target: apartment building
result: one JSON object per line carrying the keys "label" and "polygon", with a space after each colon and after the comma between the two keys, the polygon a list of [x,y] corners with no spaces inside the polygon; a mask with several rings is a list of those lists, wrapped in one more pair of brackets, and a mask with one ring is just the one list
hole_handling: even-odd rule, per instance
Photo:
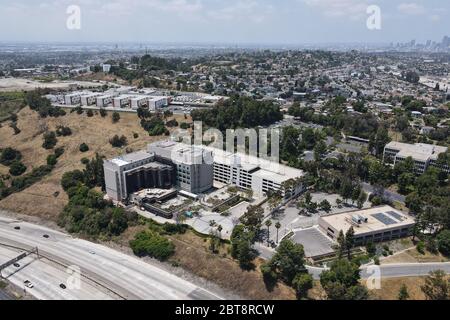
{"label": "apartment building", "polygon": [[410,235],[415,224],[414,219],[399,211],[387,205],[367,209],[340,213],[319,218],[319,227],[327,236],[336,241],[341,230],[345,234],[352,226],[355,234],[355,245],[359,246],[369,243],[388,241],[405,237]]}
{"label": "apartment building", "polygon": [[385,146],[383,158],[383,162],[395,164],[406,160],[409,156],[413,159],[415,166],[415,170],[417,174],[421,174],[425,172],[429,166],[434,166],[444,170],[448,173],[450,173],[450,167],[447,165],[440,166],[437,162],[439,154],[447,152],[448,148],[446,147],[427,144],[421,143],[409,144],[397,142],[391,142]]}

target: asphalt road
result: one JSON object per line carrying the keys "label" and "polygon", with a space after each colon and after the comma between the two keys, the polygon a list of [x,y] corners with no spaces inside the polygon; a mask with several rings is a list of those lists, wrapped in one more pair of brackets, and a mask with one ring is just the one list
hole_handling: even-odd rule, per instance
{"label": "asphalt road", "polygon": [[[0,243],[5,243],[28,249],[39,247],[39,254],[50,260],[54,260],[67,266],[72,265],[79,267],[83,275],[91,279],[101,286],[108,289],[123,298],[135,300],[143,299],[154,300],[178,300],[182,299],[193,300],[222,299],[218,295],[214,294],[168,272],[132,256],[127,255],[107,247],[72,237],[63,233],[40,226],[4,218],[0,218]],[[20,230],[13,229],[16,226],[20,226]],[[43,238],[44,234],[48,234],[49,238]]]}
{"label": "asphalt road", "polygon": [[[415,263],[395,264],[391,264],[378,266],[362,267],[361,270],[361,276],[364,280],[375,274],[375,272],[379,274],[380,278],[388,278],[416,276],[424,276],[428,275],[431,271],[442,270],[449,274],[450,274],[450,262],[448,263]],[[308,271],[312,274],[315,279],[319,279],[321,272],[327,269],[315,267],[307,267]],[[378,273],[378,270],[374,270],[378,267],[380,268]]]}

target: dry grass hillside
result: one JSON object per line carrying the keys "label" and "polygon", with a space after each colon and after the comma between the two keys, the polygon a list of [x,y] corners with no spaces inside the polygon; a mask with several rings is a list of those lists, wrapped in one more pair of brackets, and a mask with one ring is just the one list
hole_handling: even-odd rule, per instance
{"label": "dry grass hillside", "polygon": [[[12,195],[0,201],[0,208],[28,215],[54,220],[67,202],[67,198],[60,185],[61,177],[65,172],[76,169],[82,169],[81,158],[93,158],[96,152],[107,157],[116,156],[124,153],[126,148],[137,150],[144,148],[150,142],[162,139],[164,137],[150,137],[141,127],[136,114],[121,113],[121,120],[113,125],[110,114],[104,118],[97,114],[92,117],[69,112],[65,117],[40,119],[36,112],[32,111],[27,107],[18,112],[18,126],[21,130],[21,134],[13,135],[13,131],[5,122],[0,129],[0,148],[12,147],[20,151],[23,156],[23,162],[27,167],[29,172],[32,168],[45,164],[47,156],[54,151],[42,149],[43,135],[46,131],[54,131],[58,125],[71,127],[72,135],[65,137],[58,137],[57,147],[64,147],[65,151],[52,173],[41,181],[21,192]],[[108,140],[116,134],[126,136],[128,140],[128,147],[121,149],[113,148]],[[85,153],[79,152],[79,144],[86,142],[91,150]],[[0,165],[0,173],[8,173],[8,168]],[[133,138],[133,133],[138,133],[138,139]],[[180,122],[185,119],[176,119]]]}

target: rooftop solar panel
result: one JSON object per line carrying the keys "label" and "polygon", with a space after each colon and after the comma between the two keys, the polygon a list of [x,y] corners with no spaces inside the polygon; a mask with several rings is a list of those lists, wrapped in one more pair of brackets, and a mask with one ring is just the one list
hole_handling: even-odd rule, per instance
{"label": "rooftop solar panel", "polygon": [[390,218],[384,214],[382,213],[377,213],[373,215],[372,216],[381,222],[386,225],[390,225],[398,223],[396,221]]}
{"label": "rooftop solar panel", "polygon": [[387,211],[386,213],[391,216],[400,221],[403,221],[403,216],[397,213],[398,212],[391,211]]}

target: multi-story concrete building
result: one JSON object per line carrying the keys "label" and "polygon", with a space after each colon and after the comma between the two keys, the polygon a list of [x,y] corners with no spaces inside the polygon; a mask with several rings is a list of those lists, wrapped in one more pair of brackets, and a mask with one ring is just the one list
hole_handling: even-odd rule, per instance
{"label": "multi-story concrete building", "polygon": [[176,173],[176,182],[178,187],[183,190],[193,194],[197,194],[205,192],[209,190],[213,187],[213,165],[206,160],[212,158],[211,152],[198,147],[181,144],[169,141],[152,143],[148,147],[148,152],[153,153],[157,161],[174,166]]}
{"label": "multi-story concrete building", "polygon": [[435,166],[449,173],[450,173],[450,167],[447,165],[439,165],[437,162],[439,154],[447,152],[448,148],[446,147],[420,143],[413,144],[409,144],[397,142],[391,142],[386,145],[384,150],[383,161],[387,163],[391,163],[394,165],[397,163],[404,161],[409,157],[413,159],[415,166],[415,170],[418,175],[424,173],[429,166]]}
{"label": "multi-story concrete building", "polygon": [[[208,179],[225,184],[232,184],[244,189],[251,189],[256,195],[261,196],[271,191],[279,191],[286,196],[294,196],[300,193],[303,189],[302,184],[297,180],[305,175],[303,171],[282,165],[276,162],[244,154],[237,153],[233,153],[206,146],[190,146],[173,142],[163,142],[150,145],[148,150],[164,157],[177,157],[177,153],[170,153],[174,150],[189,150],[192,148],[208,162],[212,164],[213,172],[213,176],[208,175]],[[289,181],[293,183],[286,188],[284,185]],[[158,147],[163,144],[164,148]]]}
{"label": "multi-story concrete building", "polygon": [[122,201],[127,199],[129,195],[142,189],[157,188],[164,189],[171,188],[175,182],[175,171],[172,166],[155,161],[155,155],[144,151],[140,151],[135,153],[129,154],[110,160],[104,160],[104,170],[106,190],[108,196],[117,201]]}
{"label": "multi-story concrete building", "polygon": [[382,242],[409,236],[415,223],[413,219],[405,214],[386,205],[363,210],[352,211],[321,217],[319,219],[319,227],[327,236],[336,241],[341,230],[345,234],[353,226],[355,237],[355,246],[364,245],[370,242]]}
{"label": "multi-story concrete building", "polygon": [[193,146],[171,141],[165,141],[149,144],[147,150],[130,154],[110,160],[104,162],[105,179],[107,194],[113,199],[120,201],[127,199],[130,194],[146,188],[168,188],[175,184],[179,189],[192,194],[200,194],[212,189],[214,181],[224,184],[232,184],[244,189],[251,190],[258,196],[263,196],[272,191],[280,191],[283,196],[288,197],[295,196],[303,191],[303,186],[299,178],[303,177],[303,171],[288,167],[272,161],[237,153],[232,153],[205,146]]}

